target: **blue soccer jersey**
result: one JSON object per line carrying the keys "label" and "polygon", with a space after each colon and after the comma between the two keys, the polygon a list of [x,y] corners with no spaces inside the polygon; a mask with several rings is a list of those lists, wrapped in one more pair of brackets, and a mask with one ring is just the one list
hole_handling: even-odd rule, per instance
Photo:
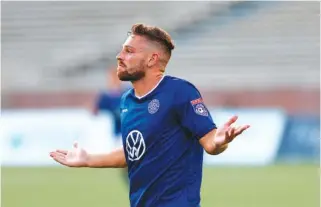
{"label": "blue soccer jersey", "polygon": [[210,114],[203,102],[199,92],[190,82],[170,76],[164,76],[157,86],[149,93],[142,97],[136,97],[133,89],[129,90],[122,98],[121,105],[121,116],[123,145],[128,167],[128,173],[130,184],[130,203],[132,207],[197,207],[200,203],[200,192],[202,176],[203,154],[204,151],[198,140],[216,127]]}

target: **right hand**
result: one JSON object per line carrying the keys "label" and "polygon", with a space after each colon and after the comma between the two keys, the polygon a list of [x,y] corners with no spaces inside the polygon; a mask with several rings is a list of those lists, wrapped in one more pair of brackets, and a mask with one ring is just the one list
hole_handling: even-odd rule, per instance
{"label": "right hand", "polygon": [[70,167],[87,167],[88,163],[89,156],[87,152],[83,149],[78,147],[78,143],[74,143],[73,148],[72,150],[61,150],[59,149],[55,151],[51,152],[50,151],[50,156],[57,162],[63,165]]}

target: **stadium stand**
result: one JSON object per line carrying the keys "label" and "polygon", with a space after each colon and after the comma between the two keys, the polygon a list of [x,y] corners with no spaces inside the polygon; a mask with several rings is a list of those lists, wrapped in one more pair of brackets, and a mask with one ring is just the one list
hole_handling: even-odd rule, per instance
{"label": "stadium stand", "polygon": [[4,94],[3,107],[37,107],[60,106],[77,106],[91,96],[92,92],[105,86],[105,69],[115,63],[115,56],[125,38],[126,33],[133,23],[140,22],[159,25],[171,33],[177,46],[167,70],[169,74],[179,76],[192,81],[202,90],[209,103],[214,106],[242,106],[255,107],[276,106],[285,108],[290,112],[302,111],[312,113],[319,113],[319,55],[319,7],[317,2],[247,2],[243,1],[223,2],[125,2],[77,2],[77,4],[70,2],[2,2],[2,93]]}
{"label": "stadium stand", "polygon": [[193,32],[193,36],[188,41],[184,41],[178,45],[177,49],[174,54],[169,68],[173,74],[192,80],[200,87],[214,87],[218,89],[237,89],[241,88],[248,89],[258,89],[286,87],[319,87],[319,27],[316,26],[319,24],[319,8],[312,4],[301,2],[288,3],[272,2],[256,4],[255,2],[248,2],[243,5],[238,5],[233,8],[223,16],[218,17],[214,16],[204,25]]}
{"label": "stadium stand", "polygon": [[[3,90],[28,91],[58,90],[91,88],[95,89],[98,82],[103,83],[100,73],[92,73],[94,65],[90,65],[90,73],[81,74],[80,68],[101,58],[105,61],[101,67],[105,69],[108,62],[114,63],[116,53],[126,37],[127,32],[132,24],[139,22],[158,25],[170,31],[188,25],[205,18],[211,13],[220,10],[231,3],[225,2],[152,2],[78,2],[24,2],[3,2],[2,25],[3,73],[5,82]],[[16,79],[18,73],[22,78]],[[76,72],[69,72],[76,68]]]}

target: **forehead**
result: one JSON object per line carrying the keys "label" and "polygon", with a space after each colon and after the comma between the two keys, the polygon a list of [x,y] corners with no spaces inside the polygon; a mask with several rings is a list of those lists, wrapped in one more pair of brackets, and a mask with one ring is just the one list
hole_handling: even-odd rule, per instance
{"label": "forehead", "polygon": [[147,43],[147,41],[144,37],[135,35],[131,35],[129,36],[128,36],[124,44],[123,43],[124,48],[126,46],[137,48],[142,48],[146,47]]}

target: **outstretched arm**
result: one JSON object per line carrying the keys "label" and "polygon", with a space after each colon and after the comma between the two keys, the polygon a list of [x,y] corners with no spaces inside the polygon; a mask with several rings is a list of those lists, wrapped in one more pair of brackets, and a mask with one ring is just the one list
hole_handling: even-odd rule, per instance
{"label": "outstretched arm", "polygon": [[80,148],[79,148],[77,143],[75,143],[72,150],[58,150],[51,152],[50,151],[50,156],[57,162],[63,165],[70,167],[78,167],[101,168],[123,168],[127,166],[127,165],[123,148],[120,148],[108,153],[98,154],[91,154],[87,153],[84,149]]}
{"label": "outstretched arm", "polygon": [[93,168],[123,168],[127,167],[127,165],[123,148],[119,148],[109,153],[103,154],[90,154],[88,157],[88,161],[87,163],[88,167]]}
{"label": "outstretched arm", "polygon": [[210,112],[207,108],[199,91],[191,84],[182,83],[179,89],[176,94],[176,100],[178,100],[176,104],[175,110],[179,121],[182,126],[185,130],[189,132],[190,136],[197,139],[204,149],[208,154],[215,155],[219,154],[223,152],[227,149],[228,145],[234,138],[240,134],[250,126],[248,125],[237,127],[231,125],[236,121],[238,117],[236,116],[231,117],[224,125],[218,128],[214,122]]}

